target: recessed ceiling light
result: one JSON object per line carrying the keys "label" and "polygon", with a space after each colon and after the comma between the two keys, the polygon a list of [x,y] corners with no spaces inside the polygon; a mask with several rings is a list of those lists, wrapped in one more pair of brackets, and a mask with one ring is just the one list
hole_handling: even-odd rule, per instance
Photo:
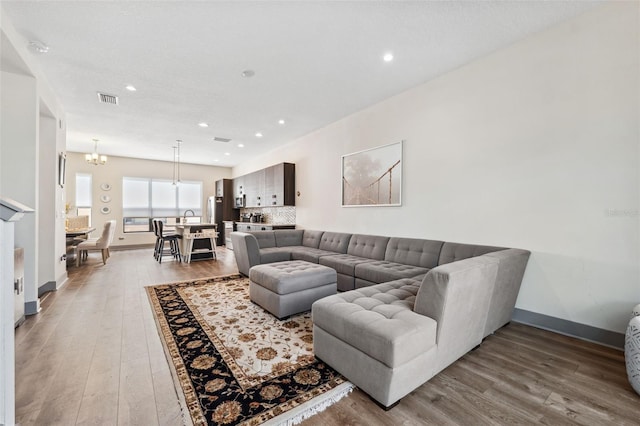
{"label": "recessed ceiling light", "polygon": [[387,53],[383,56],[383,60],[386,62],[391,62],[393,59],[394,58],[392,53]]}
{"label": "recessed ceiling light", "polygon": [[254,135],[259,138],[263,137],[263,134],[259,132],[258,132]]}
{"label": "recessed ceiling light", "polygon": [[128,85],[125,87],[128,91],[132,91],[133,92],[137,90],[133,85]]}
{"label": "recessed ceiling light", "polygon": [[281,119],[277,122],[281,125],[284,125],[285,124],[285,120],[283,119]]}
{"label": "recessed ceiling light", "polygon": [[242,70],[241,76],[246,78],[250,78],[254,76],[255,74],[256,73],[252,70],[248,69],[243,71]]}
{"label": "recessed ceiling light", "polygon": [[49,46],[37,40],[31,40],[33,41],[29,41],[28,45],[34,52],[42,54],[47,53],[49,50]]}
{"label": "recessed ceiling light", "polygon": [[221,160],[217,159],[214,159],[215,162],[219,162]]}
{"label": "recessed ceiling light", "polygon": [[203,128],[207,128],[208,126],[209,125],[205,122],[201,122],[197,124],[199,125],[197,126],[199,126]]}
{"label": "recessed ceiling light", "polygon": [[239,144],[237,145],[239,148],[243,148],[244,146],[244,144]]}
{"label": "recessed ceiling light", "polygon": [[224,152],[226,153],[224,155],[228,156],[232,155],[228,152]]}

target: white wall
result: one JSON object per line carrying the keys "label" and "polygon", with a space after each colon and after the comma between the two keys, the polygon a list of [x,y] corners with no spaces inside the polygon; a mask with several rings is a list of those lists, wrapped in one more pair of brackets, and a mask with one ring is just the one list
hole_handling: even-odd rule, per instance
{"label": "white wall", "polygon": [[[75,207],[75,173],[87,173],[92,175],[92,225],[96,227],[95,237],[99,236],[99,232],[107,220],[116,219],[117,225],[113,246],[125,245],[154,244],[155,238],[152,233],[123,233],[122,224],[122,177],[139,177],[173,179],[173,162],[167,162],[110,156],[106,165],[95,166],[86,162],[83,153],[75,153],[69,152],[67,158],[67,185],[65,186],[67,202]],[[206,219],[206,198],[215,194],[215,180],[231,177],[231,168],[186,164],[182,163],[180,170],[181,180],[203,181],[203,219]],[[111,207],[111,213],[105,215],[100,212],[102,205]],[[100,199],[102,194],[108,194],[111,198],[110,203],[103,203]],[[99,186],[104,183],[109,183],[112,188],[108,191],[103,191]]]}
{"label": "white wall", "polygon": [[[638,2],[605,5],[360,112],[317,131],[263,157],[234,168],[234,177],[283,161],[296,162],[296,185],[301,194],[297,201],[297,222],[303,228],[413,237],[524,248],[533,251],[516,307],[526,310],[618,332],[624,332],[631,307],[640,301],[639,257],[639,74]],[[340,155],[405,139],[403,207],[375,208],[341,208]]]}
{"label": "white wall", "polygon": [[38,240],[38,184],[38,101],[36,81],[33,77],[10,73],[2,72],[1,115],[2,122],[1,131],[2,144],[0,148],[0,194],[36,209],[36,213],[27,215],[15,225],[15,246],[25,248],[25,302],[37,302]]}

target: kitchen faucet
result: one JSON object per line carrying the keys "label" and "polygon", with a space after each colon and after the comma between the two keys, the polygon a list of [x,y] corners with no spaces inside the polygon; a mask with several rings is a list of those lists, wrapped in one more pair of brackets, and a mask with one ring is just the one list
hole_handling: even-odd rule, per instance
{"label": "kitchen faucet", "polygon": [[191,212],[191,217],[193,217],[195,216],[195,212],[193,210],[189,209],[186,209],[183,215],[183,223],[186,223],[186,219],[188,211],[189,212]]}

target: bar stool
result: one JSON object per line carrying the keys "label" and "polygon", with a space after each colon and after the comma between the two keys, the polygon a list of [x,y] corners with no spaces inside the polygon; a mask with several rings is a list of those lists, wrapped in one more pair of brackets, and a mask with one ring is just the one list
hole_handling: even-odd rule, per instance
{"label": "bar stool", "polygon": [[[175,259],[181,262],[181,259],[179,243],[180,235],[172,233],[164,233],[163,230],[164,223],[161,220],[156,221],[158,244],[157,255],[157,259],[161,264],[163,255],[167,254],[172,256]],[[165,243],[169,242],[169,250],[165,249]]]}
{"label": "bar stool", "polygon": [[158,259],[159,250],[161,239],[158,235],[158,227],[157,222],[159,222],[155,219],[152,220],[153,227],[153,231],[156,238],[153,255],[156,260]]}

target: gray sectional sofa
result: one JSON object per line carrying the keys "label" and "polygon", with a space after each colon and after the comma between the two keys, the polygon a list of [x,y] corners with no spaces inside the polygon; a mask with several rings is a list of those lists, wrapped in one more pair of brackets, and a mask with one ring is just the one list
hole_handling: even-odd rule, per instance
{"label": "gray sectional sofa", "polygon": [[331,267],[337,272],[337,286],[341,293],[318,300],[312,305],[314,349],[315,355],[330,365],[385,407],[390,407],[404,396],[481,343],[483,339],[510,321],[530,253],[525,250],[429,240],[303,230],[279,230],[231,234],[238,270],[248,276],[250,268],[260,264],[292,260],[302,260]]}

